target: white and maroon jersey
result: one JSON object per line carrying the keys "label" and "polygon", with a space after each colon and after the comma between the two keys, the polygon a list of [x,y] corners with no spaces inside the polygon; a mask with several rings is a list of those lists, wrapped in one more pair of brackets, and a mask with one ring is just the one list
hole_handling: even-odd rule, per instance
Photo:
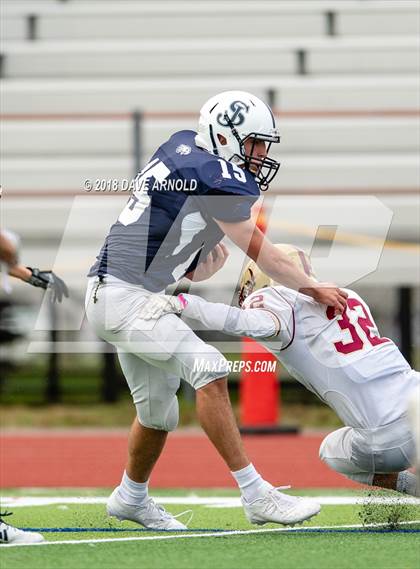
{"label": "white and maroon jersey", "polygon": [[228,333],[254,337],[275,355],[292,376],[316,394],[332,408],[346,425],[366,429],[385,425],[400,417],[406,412],[408,392],[420,381],[420,374],[413,371],[394,343],[390,339],[381,337],[367,305],[359,295],[349,289],[346,313],[340,316],[334,316],[332,309],[328,309],[311,298],[283,286],[275,286],[257,290],[245,300],[242,310],[225,305],[209,303],[191,295],[184,295],[189,303],[183,315],[199,320],[212,330],[222,330]]}

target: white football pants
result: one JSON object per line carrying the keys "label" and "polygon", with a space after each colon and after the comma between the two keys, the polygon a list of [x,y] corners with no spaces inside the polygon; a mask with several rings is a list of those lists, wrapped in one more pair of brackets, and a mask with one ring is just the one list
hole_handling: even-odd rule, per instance
{"label": "white football pants", "polygon": [[344,427],[329,434],[323,441],[320,447],[319,454],[321,460],[334,470],[359,483],[372,485],[375,473],[392,473],[404,471],[413,464],[415,446],[407,417],[403,417],[385,426],[374,429],[358,429],[351,427]]}
{"label": "white football pants", "polygon": [[223,355],[214,347],[205,343],[179,318],[174,314],[167,314],[155,320],[146,321],[141,318],[142,308],[152,294],[139,285],[131,284],[111,276],[106,276],[101,284],[96,276],[89,279],[85,303],[87,318],[98,336],[116,347],[120,364],[130,389],[140,423],[147,427],[161,430],[170,431],[176,428],[178,421],[178,404],[176,394],[182,377],[195,389],[203,387],[209,383],[228,374],[228,364]]}

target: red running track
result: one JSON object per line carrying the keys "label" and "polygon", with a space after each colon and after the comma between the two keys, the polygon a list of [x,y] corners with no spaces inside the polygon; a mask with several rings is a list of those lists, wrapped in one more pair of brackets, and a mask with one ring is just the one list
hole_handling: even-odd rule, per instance
{"label": "red running track", "polygon": [[[113,487],[119,482],[125,463],[127,435],[119,432],[63,432],[3,434],[0,439],[0,487]],[[356,487],[358,486],[327,468],[318,458],[318,449],[323,437],[318,435],[273,435],[269,436],[243,436],[244,442],[250,458],[265,478],[275,485],[290,484],[294,487]],[[204,435],[178,432],[169,436],[165,449],[152,475],[151,485],[159,488],[172,487],[195,488],[202,487],[235,487],[234,482],[223,462]]]}

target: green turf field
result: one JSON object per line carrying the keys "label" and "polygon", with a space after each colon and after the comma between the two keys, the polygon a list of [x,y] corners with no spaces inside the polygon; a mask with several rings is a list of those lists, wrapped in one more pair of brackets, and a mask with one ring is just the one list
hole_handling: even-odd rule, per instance
{"label": "green turf field", "polygon": [[[272,525],[259,527],[248,524],[237,501],[237,493],[219,489],[191,492],[185,490],[154,492],[169,511],[175,514],[191,509],[193,516],[187,532],[154,532],[142,530],[129,522],[121,523],[107,518],[103,501],[110,491],[104,490],[24,490],[3,492],[2,509],[13,509],[14,515],[5,520],[21,528],[44,529],[45,540],[66,542],[52,545],[0,547],[1,568],[50,569],[102,569],[123,567],[129,569],[225,568],[292,569],[365,569],[369,568],[394,569],[420,569],[420,505],[402,503],[391,493],[375,493],[370,495],[343,490],[315,490],[298,493],[321,497],[325,503],[319,516],[303,526],[291,529]],[[348,498],[363,497],[364,504],[342,504]],[[32,499],[32,505],[20,506],[10,500],[19,498],[29,505],[28,498]],[[89,499],[95,503],[80,503],[80,498]],[[187,521],[191,514],[185,513],[181,520]],[[382,502],[385,496],[387,503],[377,503],[378,499]],[[34,500],[45,504],[35,506]]]}

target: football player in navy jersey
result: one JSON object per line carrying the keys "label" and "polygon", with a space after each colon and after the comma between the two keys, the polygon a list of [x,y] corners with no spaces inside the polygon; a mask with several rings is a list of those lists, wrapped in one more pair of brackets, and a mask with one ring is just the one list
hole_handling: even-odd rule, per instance
{"label": "football player in navy jersey", "polygon": [[[221,241],[226,235],[255,261],[266,274],[290,288],[303,290],[318,301],[342,313],[346,303],[346,294],[332,284],[315,284],[281,252],[272,245],[251,219],[251,209],[262,191],[267,190],[280,165],[268,156],[270,147],[280,139],[271,110],[264,102],[249,93],[231,90],[211,98],[201,109],[198,132],[184,131],[176,133],[159,148],[136,178],[136,188],[108,235],[95,263],[90,271],[86,302],[87,316],[98,335],[115,346],[137,410],[130,434],[127,465],[121,483],[110,496],[107,506],[108,515],[135,521],[148,528],[165,529],[185,529],[184,525],[155,503],[148,495],[148,479],[165,443],[168,432],[176,428],[178,421],[178,405],[176,394],[181,377],[196,389],[197,412],[201,425],[229,468],[241,491],[246,515],[251,522],[260,524],[268,522],[291,524],[303,521],[318,513],[320,507],[311,501],[283,494],[262,478],[246,456],[231,408],[227,387],[227,361],[216,349],[200,340],[189,327],[174,314],[167,314],[150,322],[142,318],[142,311],[153,293],[163,293],[166,287],[184,277],[197,281],[207,279],[226,262],[228,251]],[[199,359],[206,362],[206,372],[198,372],[195,363]]]}

